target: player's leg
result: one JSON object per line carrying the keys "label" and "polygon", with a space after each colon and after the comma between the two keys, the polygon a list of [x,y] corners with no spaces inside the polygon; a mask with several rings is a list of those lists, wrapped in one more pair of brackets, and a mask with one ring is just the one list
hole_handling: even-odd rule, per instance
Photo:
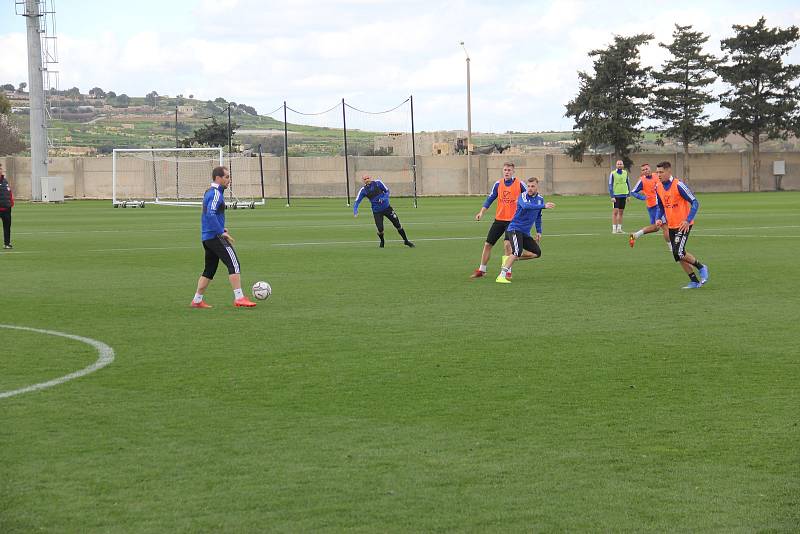
{"label": "player's leg", "polygon": [[495,220],[492,224],[488,232],[483,248],[479,268],[474,271],[471,276],[473,278],[483,277],[487,272],[487,268],[491,255],[492,248],[500,238],[504,235],[508,222]]}
{"label": "player's leg", "polygon": [[379,245],[380,248],[384,248],[385,245],[384,232],[383,211],[378,213],[373,213],[373,215],[377,231],[377,234],[380,240]]}
{"label": "player's leg", "polygon": [[533,237],[528,235],[523,234],[523,238],[522,244],[523,248],[521,256],[516,259],[521,260],[529,260],[539,258],[541,255],[541,249],[539,245]]}
{"label": "player's leg", "polygon": [[[698,288],[707,280],[708,272],[707,267],[702,264],[692,255],[686,252],[685,247],[691,230],[691,226],[686,232],[682,232],[677,229],[669,229],[674,260],[679,263],[681,267],[690,279],[690,283],[684,288]],[[701,272],[704,276],[702,278],[698,277]],[[698,274],[695,273],[695,267],[698,271]]]}
{"label": "player's leg", "polygon": [[411,242],[409,240],[404,229],[403,229],[398,216],[393,208],[390,205],[387,210],[384,212],[386,216],[391,222],[398,232],[403,239],[405,245],[409,247],[414,248],[415,245]]}
{"label": "player's leg", "polygon": [[5,248],[12,248],[10,236],[11,228],[11,214],[10,210],[5,210],[7,211],[0,212],[0,217],[2,220],[3,231],[4,245]]}
{"label": "player's leg", "polygon": [[617,224],[617,233],[623,233],[623,228],[622,230],[624,212],[626,205],[626,197],[620,197],[615,200],[615,205],[618,209]]}
{"label": "player's leg", "polygon": [[234,248],[227,240],[222,237],[218,237],[209,244],[211,249],[217,254],[219,258],[228,269],[229,281],[234,293],[234,306],[239,307],[254,307],[256,304],[252,302],[245,296],[241,287],[240,265],[239,260]]}
{"label": "player's leg", "polygon": [[196,308],[210,308],[211,306],[204,302],[204,294],[215,274],[218,266],[219,258],[208,245],[206,241],[203,241],[203,245],[205,257],[204,262],[204,270],[198,280],[196,292],[191,305]]}

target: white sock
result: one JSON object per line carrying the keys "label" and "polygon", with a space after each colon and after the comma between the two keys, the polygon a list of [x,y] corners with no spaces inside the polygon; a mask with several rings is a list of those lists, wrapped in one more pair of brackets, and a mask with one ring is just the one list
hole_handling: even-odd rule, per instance
{"label": "white sock", "polygon": [[479,270],[483,272],[486,272],[487,270],[487,265],[483,264],[482,263],[479,267]]}
{"label": "white sock", "polygon": [[241,288],[238,289],[235,289],[234,292],[235,299],[239,299],[245,297]]}
{"label": "white sock", "polygon": [[501,270],[501,275],[505,276],[506,273],[509,272],[510,269],[506,268],[507,267],[502,267]]}
{"label": "white sock", "polygon": [[637,239],[643,236],[644,234],[643,230],[640,229],[634,233],[634,238]]}
{"label": "white sock", "polygon": [[199,303],[203,301],[204,295],[197,293],[196,293],[193,299],[193,303]]}

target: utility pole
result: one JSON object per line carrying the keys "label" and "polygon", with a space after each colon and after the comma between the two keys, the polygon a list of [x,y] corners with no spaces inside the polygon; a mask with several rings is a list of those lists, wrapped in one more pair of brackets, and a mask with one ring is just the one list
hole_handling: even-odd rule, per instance
{"label": "utility pole", "polygon": [[27,31],[28,57],[28,79],[30,115],[31,167],[31,200],[38,201],[42,200],[41,178],[48,176],[47,130],[43,81],[42,51],[40,22],[42,15],[39,11],[39,0],[25,0],[25,12]]}
{"label": "utility pole", "polygon": [[466,56],[467,93],[467,145],[466,149],[467,159],[467,188],[468,194],[471,194],[471,93],[470,70],[470,58],[463,41],[460,43]]}

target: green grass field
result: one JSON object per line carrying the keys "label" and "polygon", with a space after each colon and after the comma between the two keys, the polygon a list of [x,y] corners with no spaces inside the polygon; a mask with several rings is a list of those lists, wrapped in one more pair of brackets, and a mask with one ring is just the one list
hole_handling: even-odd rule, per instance
{"label": "green grass field", "polygon": [[[14,251],[0,251],[0,324],[50,330],[99,340],[115,349],[113,364],[49,389],[0,398],[0,532],[400,532],[445,531],[492,532],[567,531],[796,532],[800,527],[800,354],[798,347],[800,254],[799,194],[700,194],[701,210],[687,248],[710,267],[710,282],[700,290],[681,290],[688,280],[656,234],[629,248],[626,236],[611,235],[608,198],[550,197],[559,207],[544,213],[543,258],[515,265],[512,285],[495,284],[500,248],[496,247],[488,278],[470,280],[490,221],[473,221],[483,198],[421,199],[416,210],[409,199],[392,200],[416,248],[404,248],[390,226],[386,249],[378,249],[368,204],[356,220],[341,200],[272,201],[266,208],[227,212],[247,286],[262,278],[273,285],[273,296],[253,309],[235,309],[223,267],[207,293],[210,311],[188,308],[203,263],[196,208],[112,209],[110,201],[44,205],[20,204],[14,209]],[[73,339],[0,327],[0,392],[8,392],[84,369],[98,359],[96,348]],[[647,222],[642,202],[626,210],[625,229],[632,230]]]}

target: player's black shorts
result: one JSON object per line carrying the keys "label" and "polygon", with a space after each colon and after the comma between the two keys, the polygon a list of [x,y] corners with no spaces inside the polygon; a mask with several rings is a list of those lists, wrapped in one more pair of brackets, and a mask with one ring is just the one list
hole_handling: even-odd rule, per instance
{"label": "player's black shorts", "polygon": [[537,257],[541,257],[541,250],[539,245],[533,237],[520,231],[507,231],[504,238],[510,242],[512,254],[518,257],[522,256],[523,250],[527,250],[537,255]]}
{"label": "player's black shorts", "polygon": [[401,226],[399,218],[393,208],[390,205],[388,208],[380,212],[374,213],[373,214],[376,226],[379,233],[384,233],[384,223],[383,218],[385,217],[389,219],[395,228],[399,229]]}
{"label": "player's black shorts", "polygon": [[613,200],[613,207],[617,209],[624,210],[626,206],[627,197],[614,197]]}
{"label": "player's black shorts", "polygon": [[219,261],[221,261],[226,265],[229,274],[240,274],[240,265],[235,251],[228,241],[220,236],[214,238],[202,241],[205,252],[205,268],[202,275],[207,278],[212,279],[216,273]]}
{"label": "player's black shorts", "polygon": [[510,221],[504,221],[495,219],[492,224],[487,235],[486,242],[493,246],[496,244],[496,243],[505,233]]}
{"label": "player's black shorts", "polygon": [[672,247],[673,256],[676,262],[681,260],[685,254],[685,246],[692,228],[691,225],[685,233],[676,228],[669,228],[670,243]]}

